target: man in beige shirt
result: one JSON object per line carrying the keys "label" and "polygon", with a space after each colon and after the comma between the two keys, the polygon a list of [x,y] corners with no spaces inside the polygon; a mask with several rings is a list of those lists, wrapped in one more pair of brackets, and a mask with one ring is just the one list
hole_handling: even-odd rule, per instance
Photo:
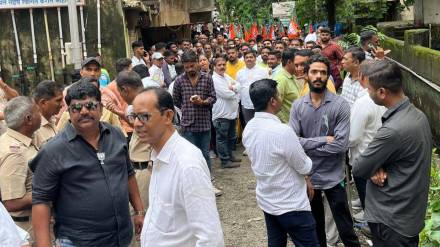
{"label": "man in beige shirt", "polygon": [[[141,141],[135,131],[134,131],[129,144],[129,155],[136,173],[135,174],[140,194],[145,210],[147,210],[149,205],[149,187],[152,169],[152,162],[150,158],[151,150],[150,145]],[[116,81],[119,92],[123,99],[131,106],[133,99],[143,90],[143,85],[138,73],[131,71],[123,71],[118,74]],[[134,123],[134,118],[129,112],[127,116],[128,122]],[[140,246],[140,242],[133,239],[131,245],[133,247]]]}
{"label": "man in beige shirt", "polygon": [[28,163],[37,153],[37,148],[33,142],[32,136],[37,129],[40,128],[41,118],[38,107],[30,97],[20,96],[9,101],[6,105],[4,112],[5,120],[8,128],[5,134],[0,137],[0,184],[1,198],[5,207],[8,211],[17,225],[28,232],[32,237],[31,217],[32,196],[31,192],[32,180],[32,174],[28,167]]}
{"label": "man in beige shirt", "polygon": [[60,111],[62,105],[63,95],[63,90],[62,86],[54,81],[46,80],[39,83],[35,89],[33,93],[33,97],[35,102],[39,107],[40,112],[41,116],[41,125],[39,129],[35,132],[34,137],[34,142],[38,148],[40,148],[53,137],[57,134],[54,116]]}

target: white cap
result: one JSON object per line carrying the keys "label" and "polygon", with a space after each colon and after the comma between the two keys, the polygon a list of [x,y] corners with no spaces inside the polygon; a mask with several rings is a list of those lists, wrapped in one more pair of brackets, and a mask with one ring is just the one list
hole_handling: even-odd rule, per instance
{"label": "white cap", "polygon": [[152,59],[157,59],[155,60],[163,58],[163,55],[162,54],[158,52],[154,52],[152,55]]}

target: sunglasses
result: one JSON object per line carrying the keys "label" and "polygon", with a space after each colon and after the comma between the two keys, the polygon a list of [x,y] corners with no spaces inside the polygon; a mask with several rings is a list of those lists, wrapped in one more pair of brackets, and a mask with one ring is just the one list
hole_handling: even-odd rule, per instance
{"label": "sunglasses", "polygon": [[137,114],[133,113],[130,113],[127,117],[128,121],[133,125],[136,119],[136,118],[141,122],[145,124],[151,119],[152,115],[151,113],[141,113]]}
{"label": "sunglasses", "polygon": [[96,110],[98,107],[100,103],[96,101],[88,101],[90,102],[80,103],[70,104],[69,109],[72,113],[76,113],[81,112],[82,108],[84,107],[89,111]]}
{"label": "sunglasses", "polygon": [[[141,113],[137,114],[132,112],[131,113],[127,115],[127,121],[128,119],[129,123],[134,124],[136,118],[141,122],[144,124],[145,124],[151,119],[152,115],[152,114],[147,112],[145,113]],[[164,107],[159,109],[159,111],[161,114],[165,111],[170,109],[168,108]]]}

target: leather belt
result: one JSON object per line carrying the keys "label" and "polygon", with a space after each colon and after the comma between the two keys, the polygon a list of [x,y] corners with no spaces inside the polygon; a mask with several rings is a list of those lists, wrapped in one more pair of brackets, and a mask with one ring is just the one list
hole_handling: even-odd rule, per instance
{"label": "leather belt", "polygon": [[139,162],[132,162],[134,169],[139,170],[143,170],[148,168],[152,169],[151,168],[153,164],[153,161],[149,160],[151,161]]}
{"label": "leather belt", "polygon": [[21,217],[11,216],[12,219],[16,222],[26,222],[30,220],[30,217],[28,216]]}

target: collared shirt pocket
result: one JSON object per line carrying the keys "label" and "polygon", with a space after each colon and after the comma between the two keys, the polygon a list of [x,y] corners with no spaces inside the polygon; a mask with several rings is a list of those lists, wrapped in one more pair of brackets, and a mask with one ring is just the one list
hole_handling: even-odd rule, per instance
{"label": "collared shirt pocket", "polygon": [[159,202],[155,209],[153,211],[153,222],[157,228],[159,230],[165,233],[167,232],[171,232],[175,231],[175,217],[174,219],[175,214],[173,205],[168,203]]}

